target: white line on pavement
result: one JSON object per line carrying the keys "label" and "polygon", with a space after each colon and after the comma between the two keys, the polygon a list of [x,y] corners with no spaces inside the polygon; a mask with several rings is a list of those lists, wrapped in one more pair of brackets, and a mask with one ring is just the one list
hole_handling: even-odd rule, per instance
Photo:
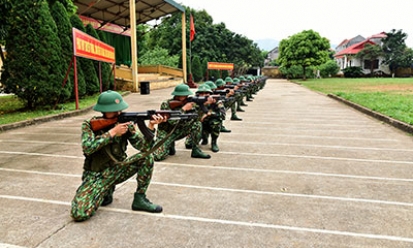
{"label": "white line on pavement", "polygon": [[[188,216],[148,213],[135,211],[124,209],[106,207],[102,207],[101,210],[106,211],[122,213],[131,214],[143,215],[152,217],[161,218],[181,220],[202,222],[209,223],[217,223],[225,225],[234,225],[241,226],[262,228],[284,230],[288,231],[305,232],[322,234],[331,235],[346,236],[379,240],[385,240],[401,242],[406,242],[413,243],[413,238],[395,236],[361,233],[349,232],[343,231],[322,229],[290,226],[271,224],[255,222],[249,222],[237,221],[218,219],[213,219],[200,217]],[[0,198],[14,200],[28,201],[46,203],[69,206],[71,205],[70,202],[56,201],[44,199],[23,197],[12,196],[4,195],[0,195]]]}
{"label": "white line on pavement", "polygon": [[[341,201],[354,202],[376,204],[391,205],[400,206],[413,207],[413,203],[403,202],[387,201],[370,199],[354,198],[343,197],[329,196],[318,195],[300,194],[289,193],[283,192],[276,192],[264,191],[252,190],[238,189],[224,188],[201,186],[182,184],[168,183],[152,181],[151,184],[156,185],[161,185],[171,187],[176,187],[196,189],[200,189],[218,191],[235,192],[239,193],[254,194],[268,195],[288,197],[296,197],[305,198],[320,199],[337,201]],[[23,173],[35,174],[49,176],[54,176],[73,177],[80,178],[80,175],[48,172],[33,171],[27,170],[10,169],[4,168],[0,168],[0,171],[14,172]],[[129,179],[130,182],[135,182],[135,179]]]}
{"label": "white line on pavement", "polygon": [[[413,164],[413,161],[391,160],[386,160],[364,159],[353,158],[335,157],[314,156],[300,155],[276,154],[253,153],[231,152],[221,152],[220,150],[220,154],[237,155],[253,156],[266,157],[277,157],[300,158],[312,159],[329,160],[340,160],[345,161],[362,162],[381,163],[404,164]],[[74,158],[79,159],[79,158],[83,159],[85,157],[77,156],[73,156],[54,154],[31,153],[25,152],[0,151],[0,154],[28,155],[35,156],[59,157],[62,158]],[[177,151],[189,151],[184,149],[177,149]]]}

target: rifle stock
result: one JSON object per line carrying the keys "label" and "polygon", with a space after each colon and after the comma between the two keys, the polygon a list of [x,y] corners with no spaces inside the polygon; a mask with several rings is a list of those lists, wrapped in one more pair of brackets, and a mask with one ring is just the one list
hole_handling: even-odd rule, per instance
{"label": "rifle stock", "polygon": [[170,100],[169,103],[169,107],[174,110],[175,109],[181,108],[183,106],[187,103],[189,102],[193,102],[199,106],[204,113],[207,113],[208,111],[205,106],[204,104],[208,99],[208,97],[206,96],[193,96],[185,98],[185,101],[174,100]]}

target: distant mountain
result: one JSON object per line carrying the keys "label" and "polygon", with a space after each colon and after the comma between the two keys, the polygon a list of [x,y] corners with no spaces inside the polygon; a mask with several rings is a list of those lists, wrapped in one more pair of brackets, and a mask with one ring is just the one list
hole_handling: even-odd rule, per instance
{"label": "distant mountain", "polygon": [[259,39],[261,40],[256,40],[253,42],[257,43],[258,47],[262,50],[267,51],[269,51],[273,49],[278,46],[279,42],[279,41],[272,39]]}

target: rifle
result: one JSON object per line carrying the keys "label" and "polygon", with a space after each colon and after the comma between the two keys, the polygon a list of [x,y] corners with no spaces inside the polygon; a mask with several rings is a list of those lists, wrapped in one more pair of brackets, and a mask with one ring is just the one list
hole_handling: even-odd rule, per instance
{"label": "rifle", "polygon": [[206,113],[208,112],[204,104],[208,99],[208,97],[206,96],[192,96],[186,98],[185,101],[173,100],[169,101],[169,107],[174,110],[180,108],[189,102],[193,102],[197,104],[205,114]]}
{"label": "rifle", "polygon": [[152,131],[147,127],[144,121],[147,120],[151,120],[153,115],[159,114],[165,117],[169,120],[185,120],[198,118],[198,113],[183,113],[178,110],[149,110],[145,112],[124,112],[120,114],[117,118],[107,119],[99,118],[101,119],[93,119],[90,121],[91,127],[93,131],[98,131],[109,127],[117,123],[121,123],[132,122],[137,124],[139,129],[142,133],[147,139],[153,139],[154,135]]}

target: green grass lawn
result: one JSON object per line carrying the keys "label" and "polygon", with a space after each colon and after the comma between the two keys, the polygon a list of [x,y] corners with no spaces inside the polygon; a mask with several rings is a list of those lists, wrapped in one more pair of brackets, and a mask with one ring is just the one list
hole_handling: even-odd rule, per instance
{"label": "green grass lawn", "polygon": [[315,91],[321,92],[325,94],[333,94],[352,102],[356,103],[367,108],[393,118],[409,124],[413,124],[413,78],[360,78],[356,79],[342,78],[328,78],[324,79],[311,79],[306,81],[298,80],[292,80],[295,82],[299,83],[304,86]]}
{"label": "green grass lawn", "polygon": [[[56,108],[51,107],[48,109],[41,109],[32,111],[28,111],[24,109],[24,103],[19,99],[15,96],[11,95],[7,95],[5,96],[0,96],[0,125],[12,123],[36,118],[56,114],[63,113],[71,111],[76,110],[76,106],[75,101],[57,105]],[[86,97],[79,100],[79,109],[84,109],[94,105],[96,102],[99,94],[94,95]]]}

